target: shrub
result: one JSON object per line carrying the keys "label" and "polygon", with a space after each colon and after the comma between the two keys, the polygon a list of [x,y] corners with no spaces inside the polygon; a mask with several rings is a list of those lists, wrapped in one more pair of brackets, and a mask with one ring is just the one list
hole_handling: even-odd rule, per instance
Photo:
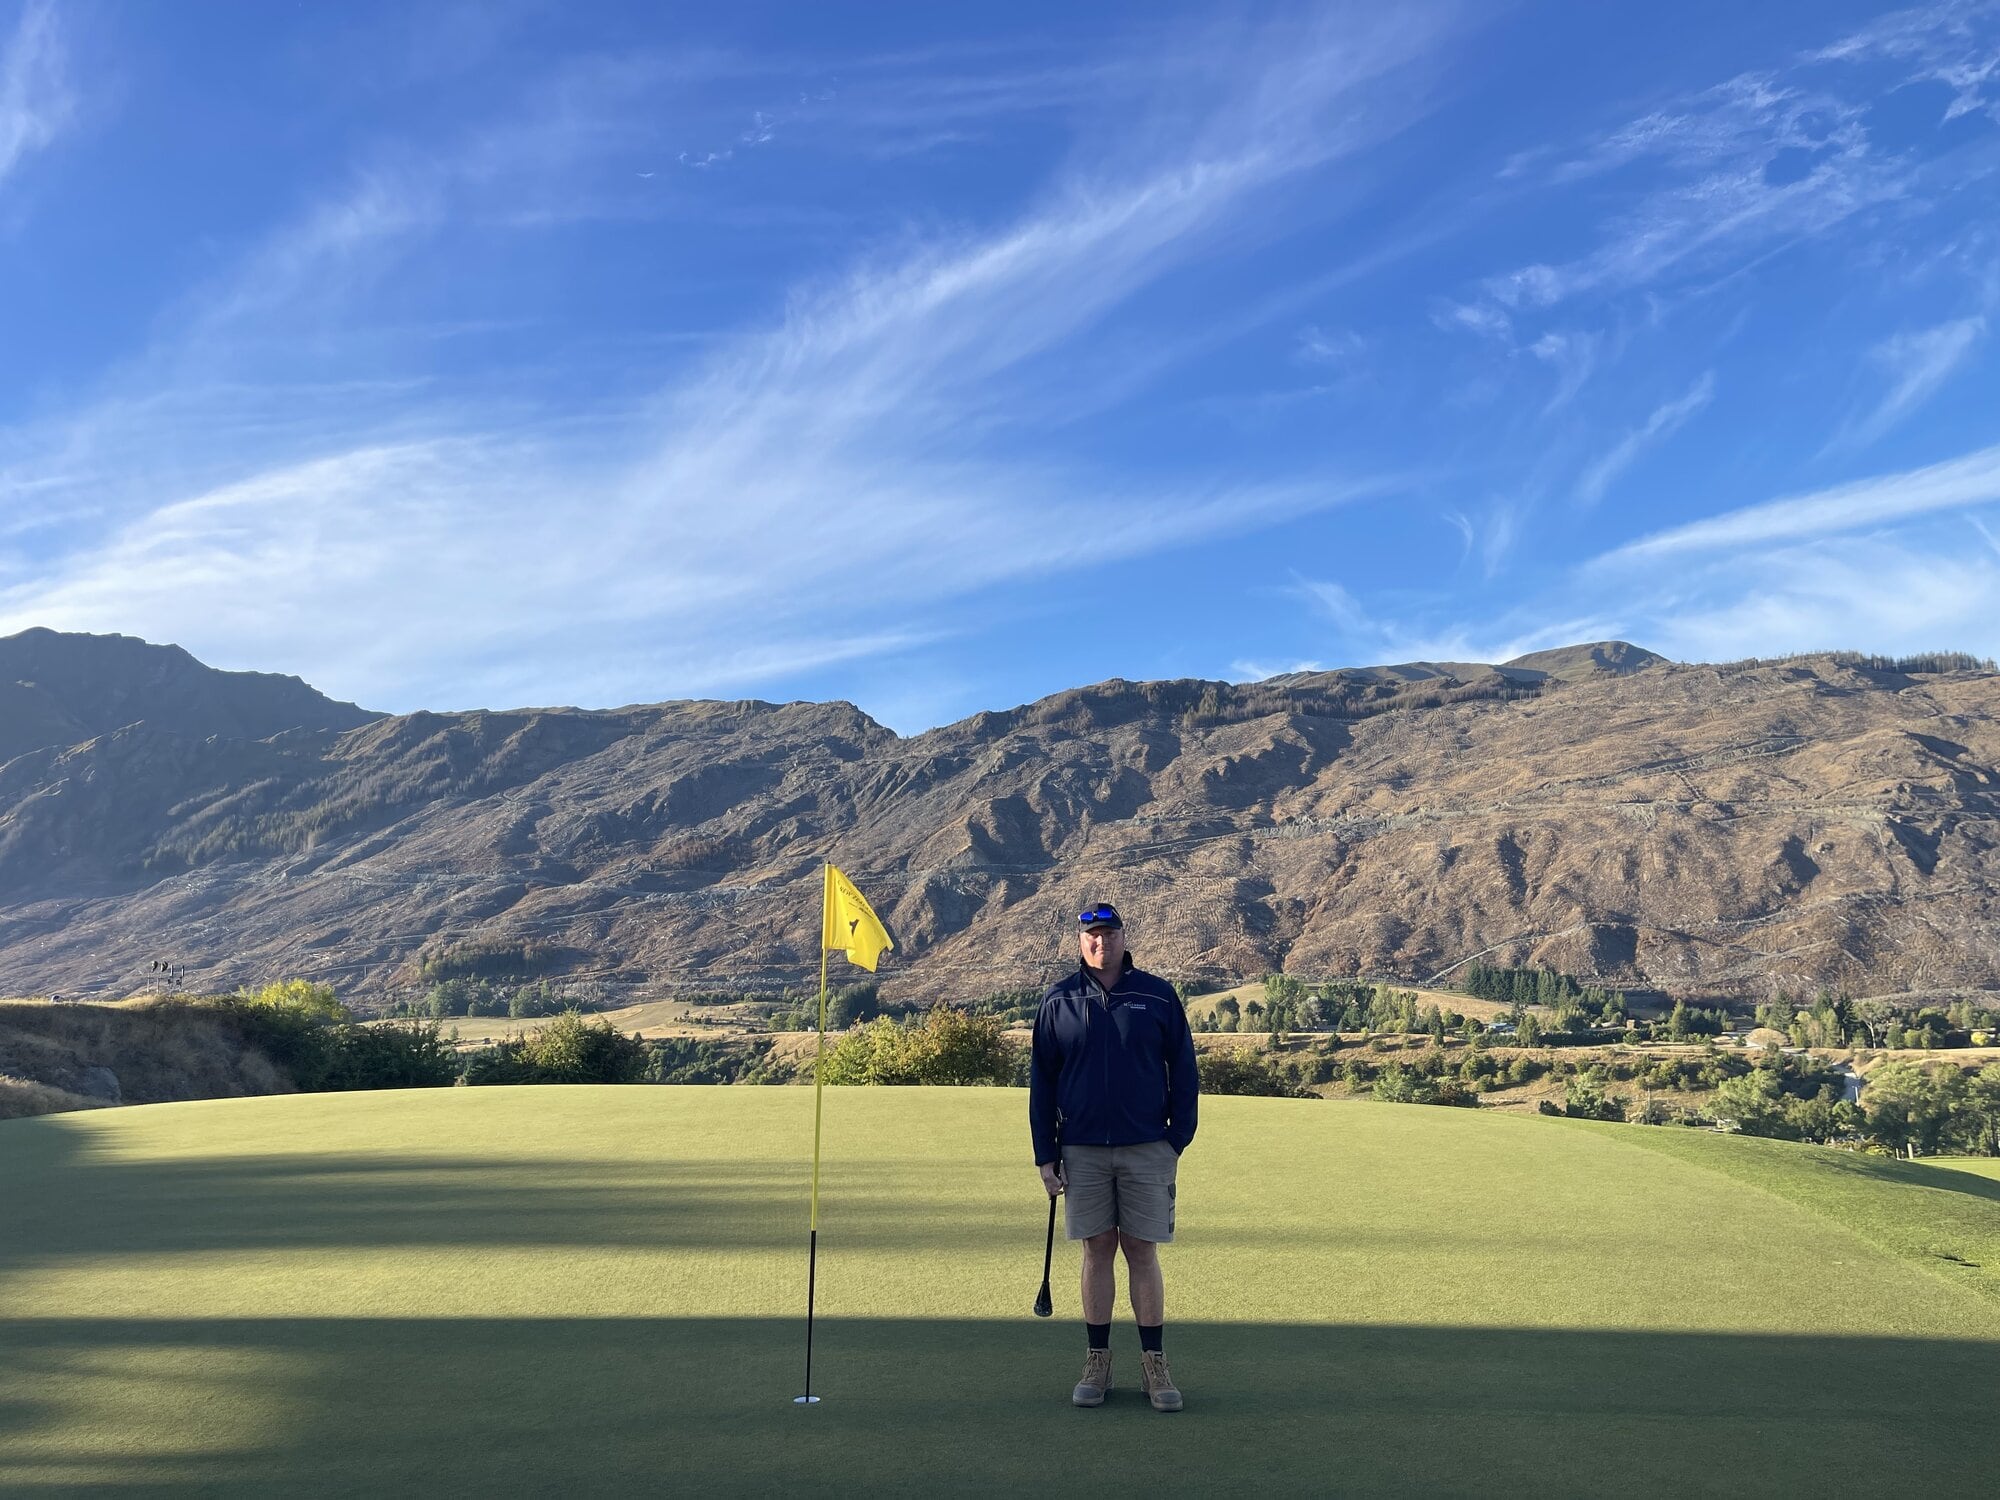
{"label": "shrub", "polygon": [[262,1052],[288,1076],[301,1093],[327,1089],[337,1043],[334,1031],[348,1021],[348,1011],[340,1005],[331,987],[300,980],[287,980],[268,985],[257,991],[199,998],[194,1005],[227,1018],[243,1043]]}
{"label": "shrub", "polygon": [[1287,1078],[1267,1057],[1252,1051],[1231,1048],[1198,1055],[1198,1068],[1202,1090],[1207,1093],[1265,1097],[1314,1098],[1309,1091]]}
{"label": "shrub", "polygon": [[331,985],[295,978],[268,984],[257,990],[242,992],[240,997],[246,1006],[256,1010],[286,1013],[321,1023],[346,1022],[352,1018],[348,1010],[338,1002],[335,991]]}
{"label": "shrub", "polygon": [[773,1044],[767,1040],[739,1043],[688,1038],[666,1038],[649,1042],[650,1056],[645,1075],[647,1082],[666,1084],[747,1084],[788,1082],[794,1075],[791,1069],[775,1061]]}
{"label": "shrub", "polygon": [[476,1053],[466,1062],[462,1077],[467,1085],[544,1084],[623,1084],[644,1081],[652,1056],[646,1044],[637,1037],[625,1037],[605,1020],[588,1021],[576,1011],[559,1016],[533,1035],[514,1035]]}
{"label": "shrub", "polygon": [[460,1073],[458,1060],[436,1021],[393,1022],[370,1026],[354,1024],[331,986],[293,978],[232,996],[204,997],[195,1004],[228,1017],[244,1042],[259,1049],[288,1074],[300,1092],[314,1092],[450,1086]]}
{"label": "shrub", "polygon": [[1615,1095],[1606,1095],[1598,1081],[1580,1075],[1571,1079],[1565,1086],[1565,1100],[1561,1111],[1566,1117],[1597,1120],[1622,1121],[1625,1117],[1624,1101]]}
{"label": "shrub", "polygon": [[1673,1123],[1680,1117],[1681,1111],[1666,1101],[1647,1097],[1636,1117],[1636,1123],[1655,1126],[1661,1126]]}
{"label": "shrub", "polygon": [[1456,1078],[1429,1077],[1420,1067],[1409,1067],[1393,1062],[1386,1065],[1377,1076],[1373,1088],[1374,1097],[1389,1102],[1412,1103],[1477,1108],[1477,1094]]}
{"label": "shrub", "polygon": [[461,1070],[453,1047],[441,1037],[441,1022],[413,1019],[339,1028],[330,1039],[322,1087],[328,1091],[444,1087],[454,1085]]}
{"label": "shrub", "polygon": [[1003,1085],[1016,1081],[1024,1050],[1005,1035],[1003,1019],[996,1015],[969,1015],[954,1006],[933,1005],[920,1020],[906,1025],[884,1016],[847,1030],[823,1061],[821,1077],[833,1085]]}
{"label": "shrub", "polygon": [[577,1012],[570,1012],[557,1017],[526,1040],[525,1058],[543,1082],[618,1084],[640,1081],[649,1060],[647,1050],[639,1038],[623,1036],[606,1020],[587,1021]]}

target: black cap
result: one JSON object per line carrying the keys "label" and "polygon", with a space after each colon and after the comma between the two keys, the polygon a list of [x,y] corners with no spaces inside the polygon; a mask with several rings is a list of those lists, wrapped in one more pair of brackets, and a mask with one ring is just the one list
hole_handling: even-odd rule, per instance
{"label": "black cap", "polygon": [[1124,924],[1116,909],[1108,904],[1101,903],[1083,908],[1079,915],[1080,927],[1086,930],[1095,927],[1105,927],[1115,929],[1122,929]]}

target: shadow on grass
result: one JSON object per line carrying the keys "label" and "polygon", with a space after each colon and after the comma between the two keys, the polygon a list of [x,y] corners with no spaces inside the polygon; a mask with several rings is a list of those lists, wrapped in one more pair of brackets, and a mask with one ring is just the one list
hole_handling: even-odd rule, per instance
{"label": "shadow on grass", "polygon": [[[712,1160],[612,1161],[283,1153],[124,1161],[97,1157],[67,1132],[10,1136],[11,1155],[0,1164],[0,1276],[19,1265],[56,1263],[78,1255],[381,1247],[488,1246],[734,1250],[796,1245],[809,1176],[807,1163]],[[845,1242],[857,1249],[944,1249],[965,1243],[964,1237],[1018,1234],[1022,1216],[1008,1208],[961,1205],[911,1216],[908,1177],[887,1164],[846,1161],[821,1197],[846,1222]]]}
{"label": "shadow on grass", "polygon": [[[677,1250],[794,1250],[810,1178],[807,1163],[711,1159],[632,1162],[464,1157],[276,1153],[124,1161],[95,1157],[66,1134],[51,1133],[29,1144],[43,1153],[0,1163],[0,1283],[15,1268],[97,1255],[424,1247]],[[1027,1240],[1035,1198],[1006,1202],[926,1201],[913,1213],[915,1178],[906,1165],[849,1159],[822,1188],[823,1210],[840,1224],[843,1251],[948,1254],[968,1244]],[[1211,1229],[1209,1244],[1262,1248],[1334,1243],[1328,1231],[1252,1225]],[[1338,1241],[1393,1252],[1404,1240],[1393,1230],[1349,1225]],[[1518,1235],[1468,1227],[1453,1241],[1469,1249],[1518,1243]]]}
{"label": "shadow on grass", "polygon": [[1830,1152],[1840,1169],[1878,1180],[1966,1195],[2000,1203],[2000,1181],[1979,1175],[1928,1165],[1920,1161],[1901,1161],[1846,1152]]}
{"label": "shadow on grass", "polygon": [[1048,1486],[1103,1492],[1537,1493],[1541,1495],[1810,1493],[1833,1487],[1930,1497],[1991,1494],[1990,1397],[2000,1383],[2000,1345],[1922,1340],[1432,1328],[1198,1325],[1173,1328],[1171,1353],[1189,1408],[1172,1418],[1151,1412],[1134,1388],[1138,1359],[1129,1327],[1116,1330],[1118,1385],[1105,1409],[1083,1413],[1066,1404],[1080,1355],[1079,1329],[1022,1321],[831,1320],[821,1324],[816,1369],[823,1406],[799,1409],[801,1326],[777,1320],[15,1320],[0,1322],[0,1488],[10,1493],[197,1487],[207,1493],[538,1493],[660,1490],[1017,1491]]}

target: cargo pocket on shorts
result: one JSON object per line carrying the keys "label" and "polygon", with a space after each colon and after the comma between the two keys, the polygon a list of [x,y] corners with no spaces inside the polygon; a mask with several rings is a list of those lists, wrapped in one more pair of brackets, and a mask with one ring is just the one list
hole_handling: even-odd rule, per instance
{"label": "cargo pocket on shorts", "polygon": [[1165,1236],[1171,1237],[1175,1230],[1178,1156],[1167,1142],[1161,1140],[1152,1147],[1156,1158],[1134,1175],[1135,1185],[1140,1187],[1150,1210],[1164,1217]]}

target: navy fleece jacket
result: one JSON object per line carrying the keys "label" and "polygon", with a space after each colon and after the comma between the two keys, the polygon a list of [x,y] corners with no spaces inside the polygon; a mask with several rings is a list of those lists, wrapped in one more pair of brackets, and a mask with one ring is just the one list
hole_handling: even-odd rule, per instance
{"label": "navy fleece jacket", "polygon": [[1085,968],[1048,988],[1033,1029],[1029,1111],[1037,1166],[1058,1159],[1058,1143],[1118,1146],[1168,1140],[1178,1154],[1196,1135],[1199,1086],[1194,1044],[1183,1006],[1170,983],[1135,968],[1127,954],[1124,971],[1107,994]]}

